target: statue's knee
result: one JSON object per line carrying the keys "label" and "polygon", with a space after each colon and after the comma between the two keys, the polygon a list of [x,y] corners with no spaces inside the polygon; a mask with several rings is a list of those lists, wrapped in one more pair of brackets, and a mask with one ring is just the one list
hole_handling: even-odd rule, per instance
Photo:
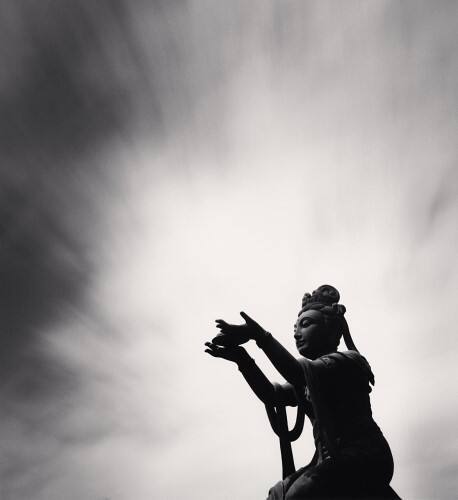
{"label": "statue's knee", "polygon": [[267,499],[265,500],[284,500],[284,488],[283,481],[280,481],[277,483],[269,490]]}
{"label": "statue's knee", "polygon": [[306,475],[302,476],[299,476],[293,484],[289,488],[285,496],[285,500],[302,500],[308,497],[312,490],[314,486],[312,479]]}

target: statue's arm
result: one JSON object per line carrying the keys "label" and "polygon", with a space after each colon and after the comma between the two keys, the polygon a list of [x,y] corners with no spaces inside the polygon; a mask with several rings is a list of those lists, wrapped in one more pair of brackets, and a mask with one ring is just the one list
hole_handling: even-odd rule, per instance
{"label": "statue's arm", "polygon": [[245,350],[245,355],[241,356],[240,360],[237,361],[238,368],[244,378],[257,397],[265,404],[275,404],[275,390],[274,386],[256,364],[254,360],[250,357]]}
{"label": "statue's arm", "polygon": [[250,387],[256,395],[264,404],[273,405],[280,404],[288,406],[297,406],[298,402],[296,393],[292,385],[288,384],[281,385],[276,383],[272,384],[255,362],[245,351],[246,355],[237,363],[239,370]]}
{"label": "statue's arm", "polygon": [[274,405],[280,403],[286,405],[296,406],[297,402],[295,390],[286,388],[277,384],[273,385],[264,374],[249,355],[245,349],[239,346],[227,347],[218,346],[212,342],[205,342],[207,349],[204,351],[213,357],[225,359],[236,363],[240,371],[250,387],[259,399],[265,404]]}
{"label": "statue's arm", "polygon": [[264,331],[258,331],[254,338],[257,344],[264,352],[274,366],[283,377],[291,384],[295,387],[301,387],[305,386],[306,382],[303,369],[298,360],[279,342],[268,332]]}

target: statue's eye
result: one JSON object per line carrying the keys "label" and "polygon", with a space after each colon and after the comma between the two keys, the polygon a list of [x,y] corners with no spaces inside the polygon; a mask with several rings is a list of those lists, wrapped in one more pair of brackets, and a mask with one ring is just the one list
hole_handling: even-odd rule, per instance
{"label": "statue's eye", "polygon": [[310,325],[314,322],[309,319],[303,319],[300,324],[303,328],[310,326]]}

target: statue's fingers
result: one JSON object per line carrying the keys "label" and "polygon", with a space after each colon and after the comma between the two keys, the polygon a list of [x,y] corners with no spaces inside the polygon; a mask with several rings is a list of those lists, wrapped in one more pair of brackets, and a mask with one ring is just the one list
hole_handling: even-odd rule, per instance
{"label": "statue's fingers", "polygon": [[221,319],[216,319],[215,322],[216,323],[219,325],[228,325],[228,324],[225,320]]}
{"label": "statue's fingers", "polygon": [[214,357],[218,357],[217,354],[210,349],[206,349],[204,352],[209,354]]}
{"label": "statue's fingers", "polygon": [[217,329],[218,328],[220,332],[220,336],[221,334],[225,335],[233,331],[235,329],[230,325],[217,325]]}

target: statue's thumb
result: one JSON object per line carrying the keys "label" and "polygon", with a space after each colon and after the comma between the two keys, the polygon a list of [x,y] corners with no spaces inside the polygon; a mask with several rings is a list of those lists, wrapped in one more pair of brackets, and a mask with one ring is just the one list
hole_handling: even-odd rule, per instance
{"label": "statue's thumb", "polygon": [[254,324],[255,323],[253,319],[246,314],[245,312],[241,311],[240,314],[244,320],[248,323]]}

